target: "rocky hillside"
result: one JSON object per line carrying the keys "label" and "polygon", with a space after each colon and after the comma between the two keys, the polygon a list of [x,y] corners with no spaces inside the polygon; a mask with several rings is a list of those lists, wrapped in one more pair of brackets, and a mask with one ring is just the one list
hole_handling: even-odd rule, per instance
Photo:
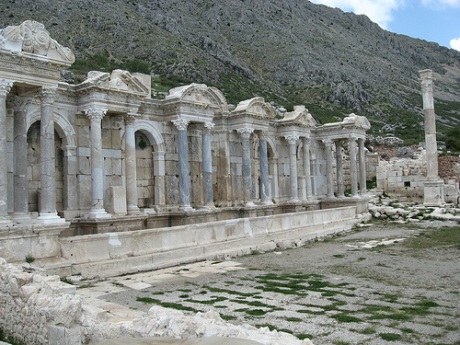
{"label": "rocky hillside", "polygon": [[223,90],[230,104],[258,95],[289,108],[298,103],[306,104],[315,117],[326,123],[352,111],[370,117],[375,134],[388,132],[416,142],[423,139],[419,70],[429,68],[436,72],[437,111],[441,121],[437,128],[442,132],[460,123],[460,53],[432,43],[385,31],[365,17],[300,0],[227,0],[223,1],[201,0],[103,0],[5,0],[0,9],[1,26],[16,25],[27,19],[33,19],[43,23],[54,37],[62,44],[70,47],[78,57],[72,71],[77,75],[90,69],[107,69],[119,67],[153,73],[155,87],[161,92],[180,83],[201,82],[216,86]]}

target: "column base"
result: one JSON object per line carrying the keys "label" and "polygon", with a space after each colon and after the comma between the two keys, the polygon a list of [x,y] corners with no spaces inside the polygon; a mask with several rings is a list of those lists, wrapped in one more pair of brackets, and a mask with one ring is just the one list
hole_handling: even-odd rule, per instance
{"label": "column base", "polygon": [[129,215],[133,215],[141,213],[141,212],[138,206],[128,206],[127,210],[127,214]]}
{"label": "column base", "polygon": [[13,221],[7,216],[0,216],[0,228],[5,226],[8,227],[8,226],[13,224]]}
{"label": "column base", "polygon": [[32,222],[32,220],[31,216],[27,213],[20,212],[16,212],[12,214],[12,220],[16,223],[20,224],[25,223]]}
{"label": "column base", "polygon": [[186,212],[193,212],[195,209],[190,206],[179,206],[179,210]]}
{"label": "column base", "polygon": [[266,201],[262,201],[261,204],[264,205],[273,205],[273,204],[272,200],[264,200]]}
{"label": "column base", "polygon": [[65,219],[58,216],[57,212],[49,212],[45,213],[39,213],[39,215],[37,218],[37,222],[45,225],[54,224],[62,224],[66,222]]}
{"label": "column base", "polygon": [[286,204],[295,205],[299,204],[300,205],[302,203],[300,199],[294,198],[296,199],[291,199],[286,202]]}
{"label": "column base", "polygon": [[424,183],[424,206],[441,206],[445,204],[445,196],[444,183],[441,181],[428,181]]}
{"label": "column base", "polygon": [[255,205],[253,201],[248,201],[250,202],[246,202],[244,206],[244,207],[248,208],[252,208],[256,206]]}
{"label": "column base", "polygon": [[112,216],[112,215],[106,212],[105,209],[101,208],[102,209],[91,209],[87,215],[86,214],[85,218],[90,219],[109,218],[113,217]]}

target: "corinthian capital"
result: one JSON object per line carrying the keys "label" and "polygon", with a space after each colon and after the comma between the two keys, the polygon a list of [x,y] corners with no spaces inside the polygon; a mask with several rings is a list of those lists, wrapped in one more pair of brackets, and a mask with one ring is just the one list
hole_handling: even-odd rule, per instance
{"label": "corinthian capital", "polygon": [[322,142],[326,147],[331,148],[332,146],[332,140],[328,138],[324,139],[323,138]]}
{"label": "corinthian capital", "polygon": [[205,124],[203,125],[205,129],[205,131],[209,132],[214,128],[215,124],[211,122],[205,122],[207,123],[203,123]]}
{"label": "corinthian capital", "polygon": [[176,119],[178,120],[173,120],[172,122],[179,131],[182,130],[186,130],[188,126],[189,122],[188,120],[182,119]]}
{"label": "corinthian capital", "polygon": [[251,135],[254,131],[254,129],[252,128],[247,127],[243,127],[236,130],[244,139],[249,139]]}
{"label": "corinthian capital", "polygon": [[91,108],[87,110],[86,109],[86,114],[91,120],[96,119],[101,119],[106,115],[107,111],[107,109],[99,108]]}
{"label": "corinthian capital", "polygon": [[0,97],[6,97],[10,91],[13,85],[13,81],[4,79],[0,79]]}
{"label": "corinthian capital", "polygon": [[15,112],[25,111],[27,107],[28,106],[33,103],[33,99],[19,96],[14,96],[16,97],[12,97],[9,104],[11,108],[13,108]]}
{"label": "corinthian capital", "polygon": [[297,144],[298,140],[299,140],[299,136],[297,135],[286,135],[285,138],[291,146],[292,145]]}
{"label": "corinthian capital", "polygon": [[42,87],[41,91],[38,95],[39,99],[41,100],[41,104],[44,105],[50,105],[54,103],[57,91],[57,88],[53,87]]}

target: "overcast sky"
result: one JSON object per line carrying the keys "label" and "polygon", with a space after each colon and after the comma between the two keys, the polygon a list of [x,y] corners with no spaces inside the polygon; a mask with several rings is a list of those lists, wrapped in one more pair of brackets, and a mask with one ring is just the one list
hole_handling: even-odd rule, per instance
{"label": "overcast sky", "polygon": [[390,31],[429,41],[436,42],[441,45],[460,51],[460,0],[311,0],[311,2],[339,8],[346,12],[353,12],[357,14],[364,14],[383,28]]}

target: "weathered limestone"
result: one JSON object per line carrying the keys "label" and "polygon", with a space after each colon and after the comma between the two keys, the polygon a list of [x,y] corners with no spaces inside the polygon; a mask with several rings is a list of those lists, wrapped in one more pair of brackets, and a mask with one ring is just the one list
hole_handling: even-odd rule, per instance
{"label": "weathered limestone", "polygon": [[202,157],[204,190],[205,200],[205,207],[214,207],[214,201],[212,179],[212,155],[211,144],[212,138],[211,131],[214,127],[214,124],[209,122],[204,124],[202,136]]}
{"label": "weathered limestone", "polygon": [[7,134],[6,117],[7,113],[6,104],[6,98],[11,89],[13,82],[9,80],[4,79],[0,79],[0,153],[1,151],[0,158],[0,225],[6,222],[10,223],[9,222],[8,217],[8,201],[7,194],[8,196],[7,187],[7,157],[5,153],[7,152],[7,140],[6,142]]}
{"label": "weathered limestone", "polygon": [[366,185],[366,170],[365,149],[364,144],[366,139],[362,138],[358,138],[359,164],[359,180],[360,194],[364,196],[367,192]]}
{"label": "weathered limestone", "polygon": [[426,151],[427,173],[424,191],[424,204],[427,205],[438,206],[444,204],[444,184],[440,179],[438,173],[437,147],[436,134],[436,117],[434,108],[433,85],[433,78],[431,70],[423,70],[418,73],[420,74],[423,100],[423,110],[425,117],[425,139]]}
{"label": "weathered limestone", "polygon": [[266,131],[262,131],[259,135],[259,146],[260,168],[260,178],[261,184],[260,186],[262,203],[266,205],[273,204],[270,197],[269,184],[269,168],[267,142],[267,137],[268,133]]}
{"label": "weathered limestone", "polygon": [[327,197],[329,198],[333,198],[334,196],[333,177],[332,154],[332,141],[329,139],[324,139],[322,141],[324,145],[326,158],[326,175],[327,193]]}
{"label": "weathered limestone", "polygon": [[297,165],[297,161],[296,154],[297,144],[299,140],[299,135],[289,135],[285,137],[285,138],[289,144],[289,156],[290,176],[291,196],[289,201],[292,203],[299,203],[298,192],[298,184]]}
{"label": "weathered limestone", "polygon": [[252,199],[252,183],[251,172],[250,139],[251,135],[255,130],[251,128],[245,127],[237,130],[237,132],[241,135],[242,141],[242,168],[244,195],[244,201],[246,207],[250,207],[254,206]]}
{"label": "weathered limestone", "polygon": [[135,131],[134,127],[135,115],[129,113],[125,118],[126,127],[125,134],[125,143],[126,165],[126,192],[127,210],[128,214],[135,214],[140,212],[138,205],[137,207],[138,199],[137,189],[136,166],[135,137]]}
{"label": "weathered limestone", "polygon": [[350,170],[351,190],[352,196],[355,197],[358,195],[358,177],[357,172],[356,151],[356,138],[351,137],[353,138],[349,138],[348,144],[349,144],[350,166]]}
{"label": "weathered limestone", "polygon": [[310,139],[306,137],[302,138],[303,146],[303,154],[304,162],[303,160],[304,167],[305,189],[305,193],[306,199],[307,201],[311,199],[312,195],[311,171],[311,167],[310,148]]}
{"label": "weathered limestone", "polygon": [[177,146],[179,169],[179,200],[179,204],[182,209],[187,210],[191,210],[190,201],[190,172],[188,156],[188,148],[187,129],[189,121],[181,119],[177,120],[172,121],[176,127],[178,131],[178,139]]}
{"label": "weathered limestone", "polygon": [[91,208],[87,216],[89,218],[105,218],[111,216],[104,210],[104,190],[103,186],[104,182],[103,177],[104,160],[102,151],[101,122],[107,111],[104,109],[92,108],[87,110],[86,114],[91,122]]}
{"label": "weathered limestone", "polygon": [[335,142],[336,146],[336,154],[337,184],[337,197],[342,198],[344,197],[344,185],[343,164],[343,150],[342,143],[341,141],[337,141]]}

